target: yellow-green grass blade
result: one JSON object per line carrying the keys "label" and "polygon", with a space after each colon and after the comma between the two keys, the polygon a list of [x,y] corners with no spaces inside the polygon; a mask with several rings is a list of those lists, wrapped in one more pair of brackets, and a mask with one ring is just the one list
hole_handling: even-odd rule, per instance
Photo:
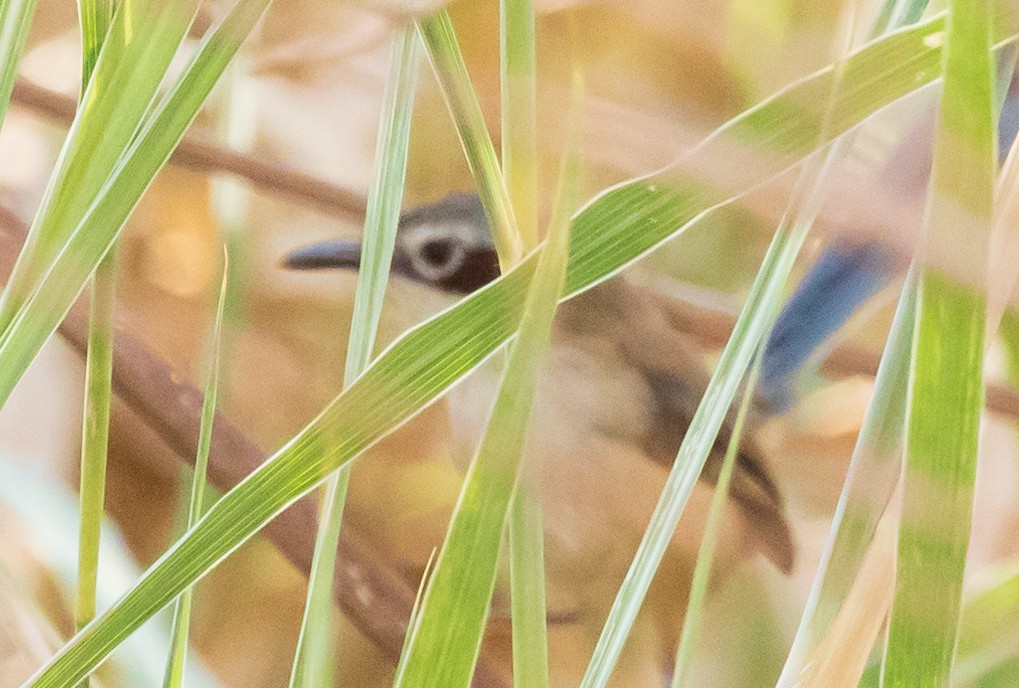
{"label": "yellow-green grass blade", "polygon": [[514,494],[531,415],[539,363],[547,350],[555,311],[562,292],[568,258],[571,199],[575,198],[579,163],[575,150],[566,154],[559,191],[548,234],[529,288],[517,337],[510,350],[495,404],[478,452],[469,467],[429,584],[395,686],[404,687],[465,688],[470,685],[485,629],[496,578],[502,537]]}
{"label": "yellow-green grass blade", "polygon": [[[62,318],[103,256],[108,252],[125,221],[155,174],[165,162],[185,131],[221,72],[268,4],[268,0],[241,0],[214,31],[203,42],[188,68],[151,118],[147,121],[94,203],[40,279],[40,283],[5,333],[0,338],[0,378],[0,403],[5,402],[13,386],[45,340]],[[99,62],[100,68],[108,52],[104,50]]]}
{"label": "yellow-green grass blade", "polygon": [[524,251],[530,251],[538,242],[537,184],[536,99],[535,14],[532,0],[501,0],[500,40],[501,76],[502,171]]}
{"label": "yellow-green grass blade", "polygon": [[963,578],[969,539],[980,420],[983,403],[983,367],[986,299],[985,284],[989,229],[992,221],[997,149],[994,107],[994,65],[991,50],[991,13],[988,1],[953,0],[948,17],[944,58],[944,83],[928,205],[922,273],[920,277],[908,414],[907,453],[902,517],[899,532],[896,584],[882,675],[882,686],[949,686],[958,630]]}
{"label": "yellow-green grass blade", "polygon": [[82,94],[89,82],[103,42],[112,22],[115,8],[113,0],[79,0],[78,4],[79,20],[82,42]]}
{"label": "yellow-green grass blade", "polygon": [[873,396],[861,428],[831,525],[830,531],[801,620],[778,685],[783,687],[797,685],[797,677],[810,661],[810,656],[829,632],[856,578],[882,515],[898,482],[901,471],[902,434],[905,424],[905,413],[916,305],[916,272],[911,270],[904,284],[876,377]]}
{"label": "yellow-green grass blade", "polygon": [[[537,260],[532,256],[506,275],[449,310],[403,335],[355,382],[302,431],[242,483],[228,493],[144,575],[132,591],[69,642],[34,679],[35,686],[65,686],[91,671],[126,635],[206,573],[287,506],[408,419],[486,359],[516,331],[525,294]],[[728,194],[697,180],[681,180],[671,171],[606,190],[575,216],[571,228],[570,259],[564,295],[569,298],[614,274],[709,213],[784,170],[815,148],[820,127],[810,123],[827,115],[832,137],[854,127],[875,110],[931,82],[939,72],[942,16],[873,43],[847,60],[843,72],[843,86],[829,114],[824,112],[825,96],[831,92],[833,69],[828,68],[796,84],[726,124],[710,141],[721,144],[734,133],[739,139],[782,151],[756,176]],[[14,367],[17,377],[72,301],[105,248],[100,246],[91,253],[65,252],[66,269],[50,271],[59,306],[39,309],[31,333],[34,351],[20,354],[16,366],[0,348],[0,374]],[[712,148],[709,141],[685,161],[696,167],[697,155]],[[332,442],[324,451],[317,438],[330,437]],[[0,399],[9,393],[0,377]]]}
{"label": "yellow-green grass blade", "polygon": [[504,271],[515,264],[523,253],[523,247],[510,200],[491,138],[487,130],[477,95],[471,83],[449,14],[444,8],[418,21],[418,29],[457,131],[480,196]]}
{"label": "yellow-green grass blade", "polygon": [[14,84],[17,77],[17,70],[35,10],[36,0],[4,0],[0,5],[0,123],[2,121],[9,103]]}
{"label": "yellow-green grass blade", "polygon": [[[502,168],[523,244],[528,251],[538,242],[536,114],[535,18],[532,0],[502,0],[500,24],[502,137]],[[541,498],[541,465],[532,461],[522,467],[508,517],[512,655],[512,677],[515,688],[549,688],[549,671],[543,513]],[[573,65],[573,111],[569,125],[573,138],[566,156],[576,156],[579,148],[576,138],[581,126],[584,91],[583,72],[579,62]],[[560,206],[576,207],[576,198],[558,200]],[[566,189],[577,186],[576,180],[564,180]],[[580,45],[572,35],[573,53]],[[579,163],[573,163],[571,169],[579,168]]]}
{"label": "yellow-green grass blade", "polygon": [[95,274],[91,296],[85,383],[85,410],[83,416],[80,484],[79,488],[81,512],[79,527],[78,576],[77,594],[75,602],[75,629],[81,629],[94,617],[96,609],[96,587],[99,561],[101,521],[104,511],[107,452],[112,391],[111,387],[115,274],[116,270],[115,257],[111,254],[110,259],[102,262]]}
{"label": "yellow-green grass blade", "polygon": [[[92,279],[86,369],[79,490],[80,500],[78,574],[74,613],[76,631],[85,626],[95,616],[102,516],[104,512],[109,420],[112,401],[112,359],[116,272],[116,251],[112,250],[96,269]],[[113,17],[113,4],[108,0],[79,0],[79,10],[83,52],[82,69],[82,95],[90,80],[96,60]],[[88,687],[87,678],[81,685]]]}
{"label": "yellow-green grass blade", "polygon": [[[367,368],[372,356],[392,259],[406,176],[409,138],[418,66],[418,45],[412,24],[394,35],[391,58],[391,68],[384,96],[372,183],[369,190],[360,264],[344,373],[344,385],[349,386]],[[310,688],[327,684],[330,673],[333,605],[332,588],[344,502],[349,479],[349,467],[344,467],[328,481],[312,566],[303,620],[290,685]]]}
{"label": "yellow-green grass blade", "polygon": [[[209,453],[211,445],[214,415],[216,411],[220,372],[220,354],[228,278],[228,260],[225,252],[221,283],[213,325],[206,348],[208,352],[205,384],[194,473],[188,505],[186,527],[190,528],[202,516]],[[178,598],[174,608],[172,627],[172,641],[163,684],[164,688],[180,688],[184,686],[185,662],[188,653],[189,633],[193,589],[189,588]]]}
{"label": "yellow-green grass blade", "polygon": [[0,330],[5,330],[41,280],[44,273],[111,175],[138,129],[194,14],[197,0],[169,0],[163,3],[144,0],[125,0],[121,11],[116,14],[63,147],[23,249],[0,300]]}

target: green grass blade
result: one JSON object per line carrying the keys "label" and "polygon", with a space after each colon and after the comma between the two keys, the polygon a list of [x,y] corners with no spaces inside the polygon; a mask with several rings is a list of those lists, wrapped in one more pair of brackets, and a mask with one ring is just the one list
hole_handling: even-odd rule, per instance
{"label": "green grass blade", "polygon": [[[78,574],[75,604],[75,630],[83,628],[95,616],[101,530],[104,507],[110,412],[112,403],[112,361],[116,273],[116,252],[114,249],[98,266],[93,276],[91,291],[86,368],[79,492],[80,500]],[[90,80],[96,60],[113,17],[113,4],[108,0],[79,0],[79,11],[83,50],[82,73],[82,96]],[[85,688],[90,684],[87,678],[80,685]]]}
{"label": "green grass blade", "polygon": [[[405,182],[410,129],[418,67],[417,43],[413,25],[397,31],[392,44],[391,65],[380,123],[373,183],[369,191],[360,265],[344,374],[344,385],[349,386],[367,368],[372,356],[392,259]],[[310,577],[303,620],[290,685],[310,688],[326,684],[331,673],[329,665],[332,641],[332,588],[343,509],[349,478],[349,467],[345,467],[329,479]]]}
{"label": "green grass blade", "polygon": [[36,5],[36,0],[4,0],[0,5],[0,122],[2,122],[8,106],[17,74],[17,70],[27,37]]}
{"label": "green grass blade", "polygon": [[23,249],[0,300],[0,330],[5,329],[28,299],[50,265],[104,185],[134,136],[194,15],[197,0],[170,0],[166,2],[149,2],[145,0],[125,0],[122,10],[116,14],[66,140]]}
{"label": "green grass blade", "polygon": [[994,109],[994,66],[991,51],[991,13],[988,3],[977,0],[954,0],[948,16],[940,122],[935,148],[924,252],[925,267],[920,278],[918,318],[914,342],[903,510],[899,532],[896,585],[882,676],[882,686],[948,686],[957,639],[963,578],[970,528],[980,420],[983,404],[983,364],[986,297],[984,293],[989,232],[992,219],[997,148]]}
{"label": "green grass blade", "polygon": [[504,271],[516,263],[524,251],[510,200],[493,144],[487,130],[477,95],[472,86],[449,14],[444,8],[418,22],[418,28],[454,123],[482,201]]}
{"label": "green grass blade", "polygon": [[[525,251],[532,249],[538,242],[537,183],[535,18],[532,0],[501,0],[500,5],[501,108],[502,132],[502,170]],[[543,515],[540,481],[542,466],[529,462],[521,468],[516,491],[512,499],[508,521],[513,684],[517,688],[548,688],[549,673]],[[569,127],[574,134],[580,129],[583,97],[583,73],[579,65],[574,65],[573,113]],[[559,202],[569,207],[576,206],[576,199],[568,198]],[[575,139],[567,155],[575,155],[578,147]],[[576,180],[567,182],[567,186],[576,186]]]}
{"label": "green grass blade", "polygon": [[[697,556],[691,583],[690,591],[678,646],[671,684],[671,688],[681,688],[688,683],[699,639],[701,617],[722,520],[747,415],[752,403],[761,368],[761,354],[759,348],[750,371],[719,475],[715,487]],[[772,310],[769,332],[773,325],[777,310]]]}
{"label": "green grass blade", "polygon": [[501,0],[500,43],[501,59],[502,167],[505,183],[524,250],[530,251],[538,242],[537,182],[536,99],[535,14],[532,0]]}
{"label": "green grass blade", "polygon": [[96,588],[99,559],[99,546],[101,523],[104,511],[108,437],[112,390],[111,386],[115,275],[115,259],[112,255],[110,260],[103,261],[95,274],[91,296],[85,384],[85,411],[83,415],[83,432],[80,483],[81,518],[79,525],[78,580],[75,608],[75,627],[80,630],[94,617],[96,609]]}
{"label": "green grass blade", "polygon": [[[5,402],[11,390],[46,338],[56,327],[103,256],[108,252],[125,221],[155,174],[166,161],[224,68],[267,5],[269,0],[242,0],[217,28],[204,41],[187,69],[136,138],[96,200],[41,278],[31,297],[0,338],[0,402]],[[109,53],[104,48],[97,73]]]}
{"label": "green grass blade", "polygon": [[780,687],[797,685],[797,676],[811,662],[809,658],[831,628],[855,580],[876,529],[901,475],[901,454],[916,305],[916,272],[911,270],[903,287],[875,381],[873,397],[862,425],[831,525],[830,532],[797,633],[778,684]]}
{"label": "green grass blade", "polygon": [[[192,527],[202,515],[208,460],[211,443],[214,417],[216,411],[220,372],[220,354],[227,287],[228,261],[224,253],[223,272],[213,327],[207,344],[208,356],[208,370],[205,382],[195,466],[187,513],[187,528]],[[175,604],[172,625],[172,642],[163,683],[164,688],[180,688],[184,685],[185,661],[188,652],[189,632],[193,589],[189,588],[182,593]]]}
{"label": "green grass blade", "polygon": [[[93,669],[126,635],[211,569],[283,509],[412,416],[492,354],[518,329],[523,301],[536,262],[533,255],[503,277],[446,312],[406,333],[377,358],[370,368],[310,424],[211,509],[202,520],[162,557],[122,600],[74,637],[36,676],[32,685],[45,687],[71,684]],[[784,152],[769,159],[770,165],[726,195],[703,180],[682,179],[674,169],[607,190],[575,216],[571,229],[570,260],[564,293],[570,297],[607,278],[706,215],[782,171],[815,148],[821,127],[810,123],[825,116],[824,95],[831,92],[833,69],[828,67],[732,120],[686,160],[696,168],[697,156],[734,134]],[[828,117],[832,137],[858,124],[870,113],[936,78],[944,19],[939,17],[876,42],[851,57],[844,66],[843,88]],[[13,360],[0,347],[0,375],[13,369],[17,378],[76,295],[104,249],[89,254],[65,251],[67,265],[48,274],[53,286],[46,299],[61,298],[57,317],[48,320],[52,305],[29,312],[34,350]],[[323,435],[333,440],[324,452],[318,440]],[[5,384],[0,376],[0,398],[6,397]]]}
{"label": "green grass blade", "polygon": [[82,95],[89,82],[103,42],[112,22],[115,8],[113,0],[79,0],[78,4],[79,20],[82,42]]}
{"label": "green grass blade", "polygon": [[565,158],[560,189],[546,241],[528,292],[518,335],[510,351],[495,404],[480,447],[469,468],[442,547],[422,602],[420,617],[414,628],[395,686],[449,688],[469,686],[480,649],[496,578],[502,536],[515,490],[535,392],[537,368],[549,344],[553,320],[563,286],[568,258],[571,199],[576,197],[578,158],[573,150]]}

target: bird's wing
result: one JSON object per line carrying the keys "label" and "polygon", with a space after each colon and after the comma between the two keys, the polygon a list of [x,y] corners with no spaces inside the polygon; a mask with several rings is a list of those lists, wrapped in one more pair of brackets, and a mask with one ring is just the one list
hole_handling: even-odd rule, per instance
{"label": "bird's wing", "polygon": [[[623,338],[624,353],[643,374],[651,391],[652,412],[646,439],[648,457],[666,466],[671,466],[707,385],[708,378],[701,351],[691,336],[675,327],[675,320],[660,307],[660,300],[647,298],[645,291],[633,286],[634,301],[626,309],[625,327],[633,336]],[[753,431],[756,420],[752,414],[742,438],[730,490],[731,499],[743,508],[757,534],[763,552],[781,571],[789,573],[794,563],[795,549],[781,494],[770,475],[761,451],[753,440]],[[702,478],[713,483],[717,480],[735,420],[735,411],[730,410],[702,473]]]}

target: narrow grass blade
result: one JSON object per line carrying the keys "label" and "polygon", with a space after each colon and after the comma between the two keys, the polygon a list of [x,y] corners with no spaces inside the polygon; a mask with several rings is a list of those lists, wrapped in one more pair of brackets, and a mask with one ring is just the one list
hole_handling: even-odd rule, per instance
{"label": "narrow grass blade", "polygon": [[17,77],[17,71],[36,6],[36,0],[4,0],[0,5],[0,122],[2,122],[8,106],[15,81]]}
{"label": "narrow grass blade", "polygon": [[[699,639],[702,611],[715,554],[724,508],[726,504],[746,418],[754,396],[761,369],[761,355],[760,349],[756,355],[748,377],[729,441],[721,470],[716,483],[695,564],[688,601],[681,631],[670,688],[681,688],[688,683]],[[772,311],[772,326],[778,309]]]}
{"label": "narrow grass blade", "polygon": [[420,618],[415,627],[395,686],[453,688],[470,684],[485,628],[495,583],[502,536],[516,485],[533,403],[538,366],[548,346],[554,316],[563,287],[568,259],[570,215],[569,200],[576,197],[578,158],[573,150],[566,155],[560,188],[548,235],[528,292],[517,338],[511,348],[496,401],[480,447],[469,469],[422,603]]}
{"label": "narrow grass blade", "polygon": [[[532,0],[502,0],[500,27],[502,132],[502,169],[525,251],[532,249],[538,241],[535,52],[535,16]],[[521,467],[508,518],[510,577],[512,672],[514,688],[549,688],[549,672],[543,514],[541,495],[542,466],[532,461]],[[581,127],[584,85],[582,66],[575,58],[573,68],[573,109],[569,129],[573,134],[567,156],[577,156],[579,148],[577,134]],[[558,199],[561,205],[575,207],[576,198]],[[570,39],[574,57],[580,44],[574,34]],[[566,188],[576,187],[576,180],[564,180]]]}
{"label": "narrow grass blade", "polygon": [[79,21],[82,41],[82,95],[89,82],[103,42],[112,22],[115,8],[113,0],[78,0]]}
{"label": "narrow grass blade", "polygon": [[994,66],[991,51],[991,15],[989,3],[979,0],[954,0],[948,19],[944,60],[944,84],[926,224],[925,264],[920,280],[917,326],[914,341],[903,510],[899,533],[897,579],[882,675],[882,686],[948,685],[957,641],[963,577],[969,540],[980,418],[982,409],[988,236],[992,218],[997,149],[994,116]]}
{"label": "narrow grass blade", "polygon": [[[135,138],[102,191],[52,262],[46,268],[29,299],[0,339],[0,405],[6,400],[17,381],[42,344],[62,318],[103,256],[108,252],[125,221],[151,180],[167,159],[232,56],[268,4],[268,0],[241,0],[214,31],[204,40],[188,68]],[[109,53],[104,49],[97,68],[97,75]],[[89,89],[97,82],[94,76]]]}
{"label": "narrow grass blade", "polygon": [[[406,174],[410,127],[418,67],[417,43],[413,25],[397,31],[393,41],[390,73],[388,78],[380,124],[373,183],[369,191],[361,259],[345,367],[344,384],[348,387],[367,368],[372,356],[393,254]],[[349,478],[349,467],[345,467],[330,478],[326,490],[300,635],[290,685],[310,688],[327,684],[330,674],[333,612],[332,590],[343,509]]]}
{"label": "narrow grass blade", "polygon": [[537,180],[538,167],[536,135],[536,99],[535,14],[532,0],[501,0],[500,40],[501,68],[502,172],[524,251],[530,251],[538,243]]}
{"label": "narrow grass blade", "polygon": [[75,606],[75,627],[80,630],[94,617],[96,609],[96,586],[98,575],[101,521],[104,513],[106,469],[110,411],[112,400],[111,385],[115,278],[116,273],[115,258],[111,255],[110,260],[102,262],[95,274],[90,305],[90,320],[86,360],[85,395],[80,483],[81,516],[79,525],[78,582]]}
{"label": "narrow grass blade", "polygon": [[26,242],[0,300],[0,330],[5,330],[41,280],[46,269],[50,265],[104,185],[137,131],[195,12],[197,0],[170,0],[166,2],[150,2],[146,0],[124,0],[123,11],[116,14],[61,152]]}
{"label": "narrow grass blade", "polygon": [[[79,492],[80,504],[77,594],[75,600],[75,629],[80,630],[95,616],[101,529],[104,506],[110,411],[112,403],[112,360],[116,273],[116,252],[114,249],[98,266],[93,276],[91,292],[86,367]],[[92,76],[94,65],[113,17],[113,4],[108,0],[80,0],[79,9],[83,51],[82,72],[82,95]],[[85,688],[90,684],[87,678],[80,685]]]}
{"label": "narrow grass blade", "polygon": [[916,272],[911,270],[904,284],[876,377],[873,397],[862,425],[833,518],[830,531],[798,629],[778,684],[782,688],[799,685],[798,678],[805,667],[814,663],[810,657],[830,631],[856,579],[876,530],[901,474],[901,453],[915,316],[916,292]]}
{"label": "narrow grass blade", "polygon": [[[228,259],[224,252],[221,284],[213,325],[206,347],[208,352],[207,363],[208,369],[205,381],[197,452],[187,514],[186,528],[191,528],[202,515],[208,460],[219,386],[221,340],[228,280]],[[164,688],[180,688],[184,685],[185,661],[188,652],[189,632],[193,589],[189,588],[182,593],[175,604],[172,625],[172,642],[163,683]]]}
{"label": "narrow grass blade", "polygon": [[487,130],[477,95],[471,84],[448,11],[444,9],[418,21],[418,28],[457,131],[480,196],[504,271],[513,266],[524,252],[510,200],[491,139]]}
{"label": "narrow grass blade", "polygon": [[[411,417],[491,355],[518,329],[523,301],[536,261],[533,255],[503,277],[446,312],[404,334],[307,427],[237,487],[228,493],[142,577],[131,593],[74,637],[36,676],[31,685],[44,687],[71,684],[95,668],[129,632],[200,578],[283,509]],[[833,69],[828,67],[732,120],[691,156],[693,160],[712,142],[721,145],[730,135],[781,151],[766,168],[727,195],[699,179],[679,179],[674,169],[607,190],[575,215],[571,229],[570,258],[564,294],[568,298],[609,277],[696,221],[782,171],[815,148],[825,103],[824,95],[831,92]],[[846,61],[841,93],[829,115],[831,137],[853,127],[877,109],[933,80],[938,72],[942,16],[875,42]],[[56,317],[49,319],[53,304],[27,311],[35,351],[48,336],[102,254],[102,245],[93,252],[64,251],[62,269],[49,271],[46,300],[59,298]],[[0,348],[0,399],[5,397],[4,371],[16,379],[34,354],[19,351],[16,362]],[[123,215],[97,214],[112,238]],[[179,129],[157,129],[168,137],[169,149],[184,126]],[[324,452],[319,437],[332,438]]]}

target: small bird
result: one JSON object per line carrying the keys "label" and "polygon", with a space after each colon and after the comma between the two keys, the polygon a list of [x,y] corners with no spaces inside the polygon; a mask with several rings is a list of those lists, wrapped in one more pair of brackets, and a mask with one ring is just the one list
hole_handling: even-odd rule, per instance
{"label": "small bird", "polygon": [[[552,344],[539,380],[526,459],[540,462],[550,606],[557,597],[568,615],[588,615],[598,626],[635,552],[666,476],[709,380],[703,353],[691,335],[678,329],[665,297],[616,277],[560,305],[554,325]],[[472,292],[499,277],[498,258],[479,198],[475,194],[453,193],[438,202],[412,209],[400,217],[391,271],[451,300]],[[795,546],[780,493],[753,438],[752,426],[741,441],[719,544],[719,562],[734,562],[759,551],[786,574],[794,568]],[[671,655],[704,522],[731,431],[734,414],[721,430],[655,585],[670,601],[660,623],[665,637],[662,660]],[[498,366],[485,366],[449,394],[450,417],[467,459],[480,439],[499,378]],[[329,241],[298,249],[284,259],[283,266],[291,269],[358,268],[361,248],[355,243]]]}

